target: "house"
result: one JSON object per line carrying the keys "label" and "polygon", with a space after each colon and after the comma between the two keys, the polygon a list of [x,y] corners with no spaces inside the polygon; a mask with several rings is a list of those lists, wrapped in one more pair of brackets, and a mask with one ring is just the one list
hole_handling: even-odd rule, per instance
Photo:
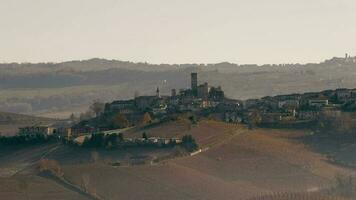
{"label": "house", "polygon": [[270,123],[277,123],[281,121],[282,119],[282,115],[284,114],[280,113],[265,113],[261,115],[261,123],[267,124]]}
{"label": "house", "polygon": [[243,105],[244,109],[249,109],[257,106],[260,101],[259,99],[249,99],[245,101],[244,100]]}
{"label": "house", "polygon": [[303,120],[316,120],[319,114],[319,112],[317,111],[313,111],[308,110],[304,111],[299,111],[297,115],[298,119]]}
{"label": "house", "polygon": [[311,99],[309,100],[308,101],[308,105],[311,106],[320,108],[325,106],[329,105],[329,100],[327,99]]}
{"label": "house", "polygon": [[135,98],[134,100],[136,108],[138,108],[140,110],[144,110],[148,108],[150,108],[161,99],[156,95],[157,96],[140,96]]}
{"label": "house", "polygon": [[278,100],[279,101],[294,100],[300,101],[298,100],[300,100],[302,95],[300,94],[291,94],[287,95],[279,95],[274,97],[274,99]]}
{"label": "house", "polygon": [[75,138],[81,136],[95,133],[99,131],[99,130],[92,127],[87,126],[83,127],[79,126],[76,126],[72,127],[68,129],[67,130],[67,135],[69,138],[73,137]]}
{"label": "house", "polygon": [[23,127],[19,128],[19,135],[31,135],[29,136],[37,135],[41,135],[48,136],[52,135],[56,133],[56,129],[50,126],[42,125],[38,125],[40,126],[31,126]]}
{"label": "house", "polygon": [[241,108],[239,103],[238,102],[234,102],[231,101],[227,102],[223,102],[219,103],[215,106],[217,111],[222,112],[230,112],[239,111]]}
{"label": "house", "polygon": [[336,97],[339,102],[345,102],[349,100],[350,100],[352,95],[351,90],[345,89],[340,89],[336,90]]}
{"label": "house", "polygon": [[215,87],[211,87],[210,91],[209,92],[209,100],[212,101],[220,102],[224,100],[225,97],[224,92],[221,88],[220,86],[216,88]]}
{"label": "house", "polygon": [[118,112],[124,114],[130,114],[135,112],[135,104],[134,100],[118,100],[120,101],[115,101],[110,104],[106,104],[105,107],[105,112]]}
{"label": "house", "polygon": [[226,112],[225,115],[225,122],[232,123],[241,123],[242,121],[242,115],[240,113],[234,112]]}
{"label": "house", "polygon": [[299,106],[299,100],[289,99],[287,100],[282,100],[278,102],[278,107],[279,109],[286,108],[298,108]]}
{"label": "house", "polygon": [[272,111],[275,111],[279,109],[279,102],[278,100],[273,98],[274,97],[265,97],[261,99],[261,105],[263,105],[264,109]]}
{"label": "house", "polygon": [[207,100],[208,99],[209,91],[208,83],[205,82],[204,84],[198,86],[197,89],[197,97],[203,99],[203,100]]}
{"label": "house", "polygon": [[152,108],[152,113],[155,115],[159,115],[166,114],[167,112],[167,105],[165,104],[160,104],[159,106]]}

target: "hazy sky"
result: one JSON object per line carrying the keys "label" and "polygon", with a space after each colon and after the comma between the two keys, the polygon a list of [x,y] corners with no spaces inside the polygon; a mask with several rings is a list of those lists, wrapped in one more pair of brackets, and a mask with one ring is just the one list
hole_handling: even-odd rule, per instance
{"label": "hazy sky", "polygon": [[317,62],[333,56],[343,56],[346,52],[356,56],[356,0],[139,0],[0,0],[0,62],[21,62],[60,61],[91,58],[95,57],[157,63],[213,63],[225,61],[237,63],[264,63]]}

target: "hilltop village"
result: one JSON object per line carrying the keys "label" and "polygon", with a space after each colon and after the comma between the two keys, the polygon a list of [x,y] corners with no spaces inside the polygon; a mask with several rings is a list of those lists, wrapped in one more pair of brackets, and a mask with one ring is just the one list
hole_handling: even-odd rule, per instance
{"label": "hilltop village", "polygon": [[219,86],[210,86],[207,82],[199,84],[197,73],[191,73],[191,88],[178,90],[172,88],[170,96],[161,95],[158,87],[156,90],[156,94],[152,96],[137,96],[133,99],[127,100],[120,100],[104,104],[102,110],[99,109],[95,117],[90,119],[81,121],[77,123],[62,123],[54,125],[26,127],[20,128],[19,135],[32,135],[37,134],[50,135],[54,134],[69,140],[76,138],[80,136],[112,131],[136,127],[145,126],[171,120],[182,114],[186,114],[193,123],[200,118],[205,118],[232,123],[243,123],[252,128],[256,126],[294,128],[292,127],[306,128],[314,125],[326,113],[330,116],[339,116],[342,111],[356,111],[356,89],[341,89],[301,94],[282,95],[271,97],[267,96],[260,99],[251,99],[244,101],[230,99],[225,96],[223,89]]}

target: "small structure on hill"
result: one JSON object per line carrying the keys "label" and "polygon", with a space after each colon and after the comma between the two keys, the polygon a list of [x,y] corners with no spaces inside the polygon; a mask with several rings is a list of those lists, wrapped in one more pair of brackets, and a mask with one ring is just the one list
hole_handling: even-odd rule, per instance
{"label": "small structure on hill", "polygon": [[19,128],[19,135],[25,135],[29,136],[38,135],[50,136],[51,135],[56,134],[56,129],[53,127],[49,125],[35,125],[33,126],[28,126]]}

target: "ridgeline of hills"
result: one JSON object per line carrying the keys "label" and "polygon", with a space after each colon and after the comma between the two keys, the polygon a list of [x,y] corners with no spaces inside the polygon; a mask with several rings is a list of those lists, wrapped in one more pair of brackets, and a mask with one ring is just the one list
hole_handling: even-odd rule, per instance
{"label": "ridgeline of hills", "polygon": [[189,88],[189,74],[194,71],[199,71],[199,82],[207,81],[213,85],[221,85],[229,98],[244,99],[273,95],[306,92],[340,88],[354,88],[356,84],[356,57],[348,57],[346,58],[334,58],[320,63],[310,64],[256,65],[240,65],[228,63],[208,64],[194,64],[172,65],[165,64],[157,65],[145,63],[136,63],[113,60],[96,59],[58,63],[40,63],[36,64],[26,63],[19,64],[15,63],[0,64],[0,110],[19,113],[38,114],[54,117],[66,117],[72,112],[82,112],[95,100],[108,101],[131,98],[136,93],[143,95],[154,94],[155,88],[159,86],[162,94],[169,94],[172,88]]}

